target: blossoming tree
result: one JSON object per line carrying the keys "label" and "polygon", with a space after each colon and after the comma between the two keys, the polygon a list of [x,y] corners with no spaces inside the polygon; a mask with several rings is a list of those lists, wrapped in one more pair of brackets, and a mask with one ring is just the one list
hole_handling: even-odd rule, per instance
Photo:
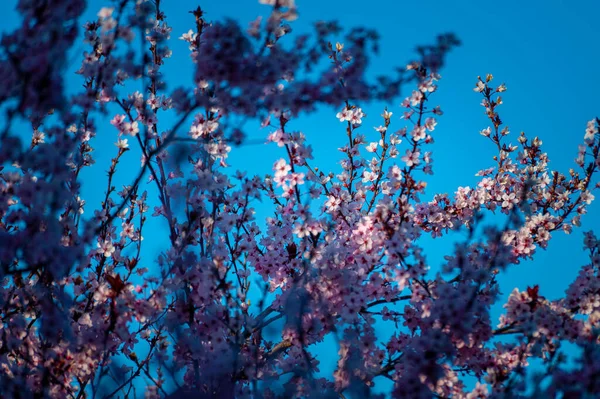
{"label": "blossoming tree", "polygon": [[[499,298],[498,274],[534,256],[559,231],[571,232],[593,199],[594,175],[600,165],[599,119],[588,122],[574,167],[565,174],[550,170],[539,139],[520,134],[517,146],[507,143],[508,130],[498,113],[505,84],[495,85],[490,74],[475,83],[491,125],[480,132],[497,152],[493,163],[480,171],[477,187],[459,187],[453,195],[438,194],[428,203],[420,199],[433,168],[430,148],[442,109],[433,104],[445,54],[459,42],[451,35],[440,36],[436,45],[419,47],[419,60],[372,84],[364,76],[370,52],[376,49],[377,33],[363,28],[344,33],[336,23],[316,23],[314,34],[288,39],[296,12],[293,0],[261,0],[271,6],[269,18],[255,20],[246,32],[235,22],[208,21],[200,7],[192,11],[190,30],[180,29],[196,68],[193,86],[170,89],[160,67],[171,54],[168,45],[172,30],[158,0],[117,0],[84,26],[85,50],[78,72],[84,88],[73,94],[64,89],[67,51],[78,38],[78,19],[86,6],[83,0],[21,0],[17,5],[23,19],[21,27],[2,37],[0,53],[0,106],[3,113],[0,150],[0,391],[5,398],[178,398],[372,397],[377,384],[389,379],[390,395],[397,398],[590,397],[600,396],[600,242],[592,232],[586,233],[584,247],[591,257],[560,300],[547,300],[539,286],[512,291],[500,320],[493,320],[489,311]],[[328,173],[314,165],[307,138],[287,123],[322,104],[339,107],[341,171]],[[259,119],[269,132],[265,140],[280,149],[282,158],[274,160],[272,175],[251,177],[226,166],[232,146],[246,143],[246,134],[230,122],[237,117]],[[101,200],[81,197],[81,174],[94,163],[94,140],[99,124],[111,124],[116,141]],[[468,234],[434,274],[417,239],[429,234],[442,240],[458,228]],[[393,100],[403,89],[408,89],[399,111],[383,109],[373,142],[367,142],[363,103],[372,99]],[[149,217],[161,220],[168,246],[155,260],[142,257],[143,234]],[[134,147],[143,155],[133,182],[118,191],[113,180]],[[575,364],[566,368],[560,345],[568,342],[583,348]],[[316,376],[321,356],[337,356],[337,368],[331,377]],[[273,205],[274,215],[259,221],[253,207],[259,201]],[[337,350],[324,355],[313,349],[328,336],[336,338]],[[493,212],[505,216],[502,226],[482,226],[482,215]],[[390,339],[379,337],[375,322],[394,331]],[[542,359],[534,374],[526,372],[531,359]]]}

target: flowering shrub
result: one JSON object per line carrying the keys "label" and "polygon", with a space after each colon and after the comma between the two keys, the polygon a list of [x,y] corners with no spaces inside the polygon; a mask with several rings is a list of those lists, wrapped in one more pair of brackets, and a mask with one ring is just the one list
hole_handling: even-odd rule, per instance
{"label": "flowering shrub", "polygon": [[[358,28],[343,34],[337,23],[317,23],[315,33],[286,42],[297,14],[293,0],[260,0],[272,7],[267,20],[256,19],[246,32],[234,21],[209,22],[199,7],[192,12],[192,28],[179,38],[188,43],[195,69],[193,88],[168,89],[161,67],[171,53],[168,44],[172,31],[158,1],[122,0],[100,10],[97,19],[84,25],[85,50],[79,71],[84,90],[67,94],[63,75],[67,52],[78,36],[77,19],[84,10],[84,0],[21,0],[22,27],[2,37],[0,102],[4,115],[0,141],[0,381],[3,398],[240,397],[372,397],[375,384],[387,378],[395,398],[590,397],[600,396],[600,242],[592,232],[586,233],[584,247],[591,257],[562,299],[548,301],[539,285],[511,293],[500,320],[491,320],[490,309],[499,299],[498,274],[546,247],[555,231],[571,232],[594,198],[594,174],[600,166],[599,118],[588,123],[574,168],[566,174],[550,170],[539,139],[520,134],[517,146],[507,143],[508,130],[498,113],[505,84],[494,85],[491,74],[475,83],[491,125],[480,132],[497,150],[493,165],[480,171],[477,187],[461,187],[452,195],[438,194],[429,202],[420,200],[433,169],[431,145],[442,109],[432,105],[445,55],[458,41],[451,35],[440,36],[436,45],[419,47],[419,57],[394,78],[383,77],[373,84],[364,77],[369,55],[377,46],[376,32]],[[340,173],[325,173],[313,163],[311,147],[302,133],[290,129],[288,122],[322,104],[336,105],[342,133]],[[281,149],[282,158],[274,160],[272,176],[251,176],[226,166],[232,146],[245,143],[246,134],[230,122],[237,117],[260,118],[271,142]],[[81,197],[81,174],[94,163],[93,145],[98,124],[110,121],[116,141],[101,201]],[[417,239],[428,234],[442,239],[459,228],[469,233],[434,275]],[[393,100],[404,86],[411,88],[399,111],[385,109],[375,130],[379,140],[368,142],[362,103],[372,99]],[[168,245],[155,262],[142,257],[143,234],[149,217],[163,221]],[[337,341],[337,368],[332,376],[317,377],[320,355],[313,348],[330,335]],[[119,191],[114,185],[115,174],[133,146],[143,154],[135,180]],[[566,368],[560,346],[567,341],[583,349],[575,365]],[[481,228],[484,213],[504,214],[505,226]],[[253,207],[259,201],[273,204],[273,215],[258,221]],[[525,371],[534,358],[543,364],[529,384]],[[380,337],[374,323],[389,325],[395,333],[387,340]],[[14,126],[25,119],[32,138],[27,138]],[[144,84],[144,91],[129,90],[135,80]],[[135,50],[142,40],[144,53]]]}

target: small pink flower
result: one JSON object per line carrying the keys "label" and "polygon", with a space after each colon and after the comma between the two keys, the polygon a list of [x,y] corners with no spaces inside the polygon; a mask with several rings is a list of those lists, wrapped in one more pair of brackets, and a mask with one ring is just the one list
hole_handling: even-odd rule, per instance
{"label": "small pink flower", "polygon": [[371,142],[366,148],[367,151],[370,152],[376,152],[377,150],[378,143],[376,142]]}
{"label": "small pink flower", "polygon": [[138,123],[139,122],[135,121],[130,123],[128,122],[123,123],[123,132],[128,135],[135,136],[139,133],[139,128]]}
{"label": "small pink flower", "polygon": [[114,253],[116,249],[113,245],[112,241],[110,239],[106,239],[106,240],[97,243],[98,248],[97,252],[105,257],[111,257],[113,253]]}
{"label": "small pink flower", "polygon": [[408,167],[411,167],[419,164],[420,162],[419,158],[420,154],[421,153],[417,150],[413,152],[409,150],[406,150],[406,155],[402,157],[401,156],[401,160],[405,162]]}

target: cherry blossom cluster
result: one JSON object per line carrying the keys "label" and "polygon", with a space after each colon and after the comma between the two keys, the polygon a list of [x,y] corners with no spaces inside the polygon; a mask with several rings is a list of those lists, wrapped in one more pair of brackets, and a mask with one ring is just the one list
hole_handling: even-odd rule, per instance
{"label": "cherry blossom cluster", "polygon": [[[459,42],[453,35],[441,35],[434,45],[418,47],[418,58],[393,77],[380,77],[375,85],[365,78],[369,57],[377,48],[377,32],[360,27],[345,33],[336,22],[318,22],[313,34],[292,37],[292,23],[298,16],[294,0],[261,0],[270,14],[254,20],[246,30],[234,21],[209,21],[201,7],[191,11],[190,28],[170,27],[159,0],[117,0],[100,9],[95,20],[82,26],[85,48],[77,74],[84,84],[72,94],[64,89],[64,57],[76,38],[84,1],[19,1],[18,9],[24,17],[22,27],[2,36],[0,52],[0,109],[5,115],[0,136],[0,389],[2,397],[39,398],[256,398],[375,397],[416,398],[594,397],[600,395],[600,242],[593,232],[584,233],[584,249],[591,257],[560,299],[545,299],[543,286],[515,287],[497,320],[490,312],[499,301],[501,288],[496,276],[547,247],[553,235],[573,232],[592,203],[600,161],[600,119],[589,120],[572,169],[566,174],[551,170],[540,138],[520,134],[514,146],[499,111],[506,85],[495,86],[492,75],[477,79],[475,89],[489,123],[472,139],[490,140],[494,161],[477,173],[478,183],[423,200],[428,177],[434,173],[433,150],[442,108],[433,104],[446,53]],[[296,128],[300,113],[316,109],[320,104],[336,107],[330,117],[339,119],[339,169],[327,172],[315,164],[309,136]],[[277,153],[270,174],[252,176],[228,167],[228,156],[251,135],[240,127],[239,119],[256,121],[265,142]],[[173,56],[169,43],[178,37],[188,44],[195,70],[192,86],[172,89],[162,67]],[[430,264],[419,238],[453,239],[455,231],[467,232],[437,270]],[[109,165],[95,165],[97,134],[114,134]],[[101,198],[85,197],[85,177],[106,170]],[[366,115],[368,100],[390,100],[380,115]],[[565,362],[565,343],[582,348],[572,367]],[[336,357],[336,370],[329,376],[317,375],[325,358]],[[135,171],[131,184],[117,186],[122,168]],[[502,215],[505,224],[485,226],[484,214]],[[325,354],[315,348],[332,337],[336,348]],[[268,216],[257,213],[258,203],[272,205]],[[392,389],[386,394],[375,394],[384,379]],[[147,245],[160,248],[153,259]],[[149,233],[148,222],[162,227]],[[528,373],[535,361],[543,366]]]}

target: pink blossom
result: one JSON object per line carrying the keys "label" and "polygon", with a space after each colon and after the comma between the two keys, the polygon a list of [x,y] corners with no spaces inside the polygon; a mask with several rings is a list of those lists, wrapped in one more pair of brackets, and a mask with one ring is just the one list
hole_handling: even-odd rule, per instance
{"label": "pink blossom", "polygon": [[401,157],[401,160],[406,163],[407,166],[410,167],[417,165],[420,163],[419,156],[420,158],[420,153],[418,150],[413,152],[414,151],[406,150],[406,152],[405,156]]}

